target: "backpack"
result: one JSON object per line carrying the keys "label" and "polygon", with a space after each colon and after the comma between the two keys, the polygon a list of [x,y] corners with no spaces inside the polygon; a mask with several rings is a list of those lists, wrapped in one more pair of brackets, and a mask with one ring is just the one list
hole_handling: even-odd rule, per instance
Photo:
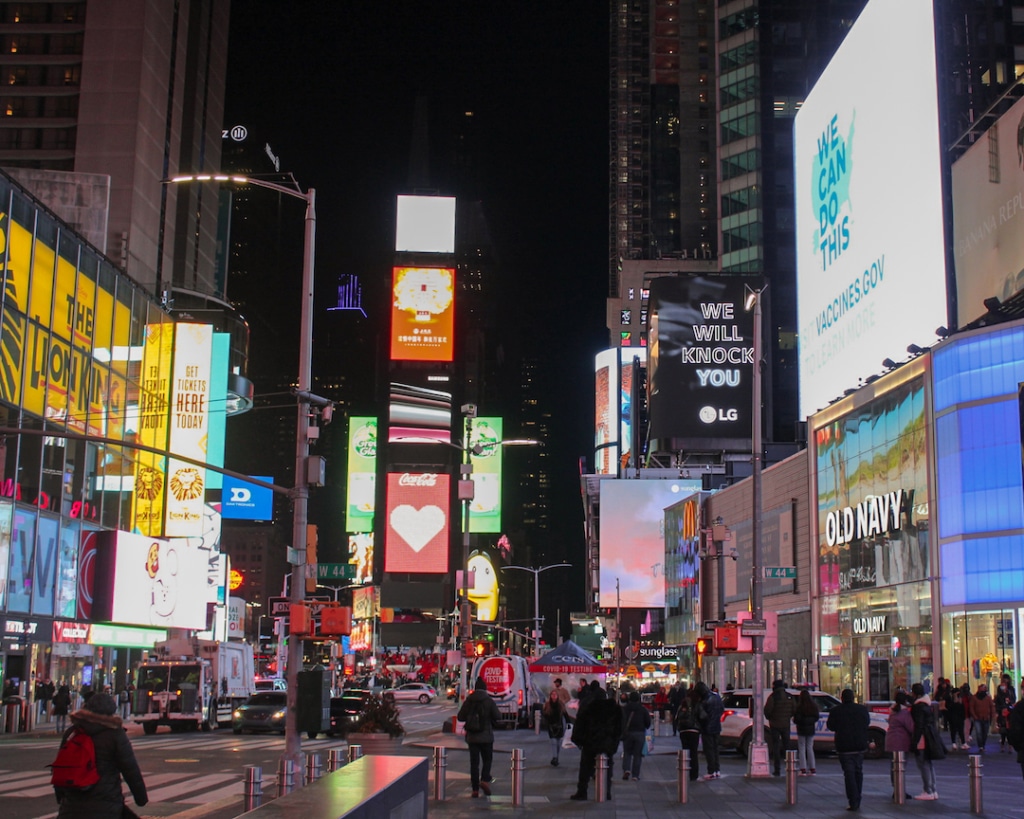
{"label": "backpack", "polygon": [[483,709],[481,704],[475,704],[473,708],[468,712],[465,722],[465,729],[467,733],[479,733],[484,731],[485,729],[482,711]]}
{"label": "backpack", "polygon": [[78,729],[72,728],[69,734],[62,743],[53,762],[49,766],[51,770],[51,784],[55,787],[85,791],[94,786],[100,779],[97,768],[95,749],[92,737]]}

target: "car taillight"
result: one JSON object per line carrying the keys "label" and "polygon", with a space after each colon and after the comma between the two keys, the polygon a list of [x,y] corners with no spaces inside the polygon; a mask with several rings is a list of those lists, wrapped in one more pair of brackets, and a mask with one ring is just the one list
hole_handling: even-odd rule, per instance
{"label": "car taillight", "polygon": [[723,711],[721,719],[724,723],[726,717],[734,715],[736,712],[731,709],[727,709]]}
{"label": "car taillight", "polygon": [[524,693],[522,689],[520,689],[518,693],[518,704],[520,707],[523,705],[524,699]]}

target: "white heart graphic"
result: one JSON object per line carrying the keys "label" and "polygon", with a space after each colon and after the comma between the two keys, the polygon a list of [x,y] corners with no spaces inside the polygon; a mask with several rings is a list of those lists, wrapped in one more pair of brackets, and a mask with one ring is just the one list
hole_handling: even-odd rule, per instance
{"label": "white heart graphic", "polygon": [[444,529],[446,521],[445,511],[434,505],[428,505],[419,509],[407,504],[402,504],[395,507],[392,511],[389,519],[391,527],[401,536],[414,552],[418,553],[439,533]]}

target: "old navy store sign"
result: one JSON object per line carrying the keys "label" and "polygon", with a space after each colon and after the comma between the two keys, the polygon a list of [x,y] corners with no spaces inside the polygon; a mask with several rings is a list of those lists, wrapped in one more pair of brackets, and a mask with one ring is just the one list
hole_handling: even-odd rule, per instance
{"label": "old navy store sign", "polygon": [[904,490],[900,489],[895,491],[871,497],[855,506],[847,507],[828,513],[826,520],[826,541],[829,546],[848,543],[865,538],[900,530],[900,521],[905,495]]}

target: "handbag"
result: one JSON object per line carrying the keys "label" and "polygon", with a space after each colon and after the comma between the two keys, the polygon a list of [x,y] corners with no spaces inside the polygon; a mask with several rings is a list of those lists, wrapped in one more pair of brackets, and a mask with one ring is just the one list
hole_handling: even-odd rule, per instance
{"label": "handbag", "polygon": [[562,740],[561,747],[564,749],[568,749],[574,747],[574,744],[572,740],[572,733],[573,727],[571,724],[566,726],[564,735]]}
{"label": "handbag", "polygon": [[641,753],[642,756],[648,756],[653,750],[654,739],[653,734],[649,728],[645,733],[645,738],[642,746]]}

